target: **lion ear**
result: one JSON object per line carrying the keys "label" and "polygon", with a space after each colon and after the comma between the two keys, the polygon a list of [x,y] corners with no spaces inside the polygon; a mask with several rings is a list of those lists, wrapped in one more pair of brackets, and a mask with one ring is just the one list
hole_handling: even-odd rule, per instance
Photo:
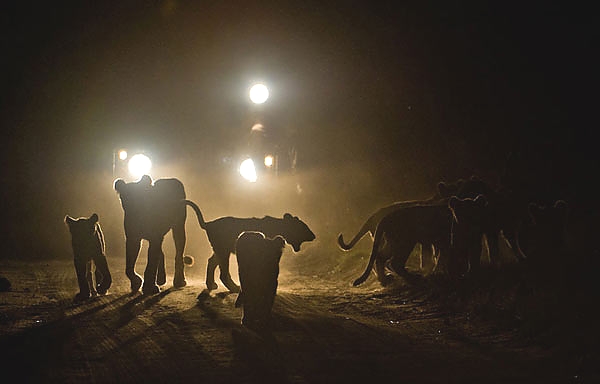
{"label": "lion ear", "polygon": [[568,205],[566,201],[562,200],[557,200],[554,205],[554,209],[558,210],[563,219],[567,217],[568,211]]}
{"label": "lion ear", "polygon": [[64,222],[69,225],[70,225],[76,221],[76,220],[71,217],[68,215],[66,215],[64,219]]}
{"label": "lion ear", "polygon": [[440,196],[444,197],[448,197],[450,193],[449,192],[450,188],[449,187],[445,182],[441,181],[437,184],[438,193],[439,191]]}
{"label": "lion ear", "polygon": [[95,213],[93,213],[90,217],[90,221],[93,223],[97,223],[99,219],[98,215]]}
{"label": "lion ear", "polygon": [[124,180],[119,178],[114,181],[114,189],[119,193],[121,193],[123,188],[125,185],[126,184]]}
{"label": "lion ear", "polygon": [[152,178],[148,175],[146,174],[142,176],[138,183],[143,185],[150,186],[152,183]]}
{"label": "lion ear", "polygon": [[278,248],[283,249],[285,246],[285,241],[283,237],[281,236],[276,236],[273,240],[273,241],[276,245]]}
{"label": "lion ear", "polygon": [[449,208],[454,210],[459,201],[459,200],[456,196],[452,196],[448,201],[448,206]]}
{"label": "lion ear", "polygon": [[562,200],[557,200],[554,205],[554,208],[563,210],[567,210],[568,208],[568,204],[566,201]]}
{"label": "lion ear", "polygon": [[285,213],[283,216],[284,219],[293,219],[293,216],[289,213]]}
{"label": "lion ear", "polygon": [[486,198],[483,194],[479,194],[475,199],[474,201],[481,207],[483,207],[487,206],[488,203]]}

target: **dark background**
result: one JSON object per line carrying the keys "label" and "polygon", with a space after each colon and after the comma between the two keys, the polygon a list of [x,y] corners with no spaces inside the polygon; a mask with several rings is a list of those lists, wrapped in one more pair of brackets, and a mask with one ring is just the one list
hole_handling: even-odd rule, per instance
{"label": "dark background", "polygon": [[[1,20],[2,78],[2,146],[3,258],[71,256],[63,215],[86,216],[98,211],[114,255],[122,251],[122,212],[113,189],[112,156],[117,147],[139,147],[151,152],[157,168],[153,177],[178,176],[185,184],[189,196],[201,205],[208,220],[223,215],[282,215],[285,210],[302,216],[324,241],[333,240],[339,231],[352,231],[376,208],[397,200],[429,197],[438,182],[477,174],[496,186],[512,181],[542,203],[566,198],[583,228],[594,228],[597,214],[593,181],[598,173],[597,147],[595,139],[597,101],[594,12],[576,2],[554,5],[547,2],[499,2],[493,4],[362,1],[314,2],[277,2],[173,1],[67,2],[2,4]],[[298,148],[298,171],[268,185],[249,187],[223,161],[243,152],[253,120],[261,118],[273,136]],[[250,105],[246,90],[257,79],[269,85],[272,98],[260,108]],[[207,247],[205,238],[194,233],[190,247]]]}

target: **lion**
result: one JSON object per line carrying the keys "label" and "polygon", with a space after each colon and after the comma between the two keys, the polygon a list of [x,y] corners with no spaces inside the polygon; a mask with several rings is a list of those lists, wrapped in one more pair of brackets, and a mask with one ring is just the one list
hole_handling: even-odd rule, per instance
{"label": "lion", "polygon": [[[408,258],[416,243],[420,243],[425,253],[434,248],[442,255],[449,253],[451,235],[452,215],[447,204],[443,203],[436,204],[405,206],[390,212],[382,218],[377,226],[369,262],[363,274],[353,282],[354,287],[362,284],[368,277],[374,266],[378,281],[385,286],[390,282],[392,275],[386,273],[386,267],[400,275],[406,274],[405,265]],[[384,238],[388,244],[389,252],[382,252]]]}
{"label": "lion", "polygon": [[89,218],[81,217],[76,219],[66,214],[64,221],[68,227],[71,235],[75,269],[80,292],[74,297],[78,301],[85,300],[98,294],[105,295],[112,284],[112,279],[105,254],[105,242],[98,215],[94,212]]}
{"label": "lion", "polygon": [[[416,200],[397,202],[379,209],[369,217],[349,243],[345,243],[343,236],[340,232],[337,241],[339,247],[345,251],[350,251],[368,232],[373,240],[378,225],[381,220],[390,213],[400,209],[413,206],[445,203],[449,197],[456,195],[462,195],[466,192],[476,188],[473,178],[469,180],[459,179],[454,182],[439,182],[437,186],[437,191],[435,195],[425,200]],[[427,273],[431,273],[434,269],[437,263],[437,258],[435,252],[428,246],[422,243],[420,258],[420,262],[421,270]],[[382,252],[385,245],[381,245],[380,252]],[[382,242],[385,244],[385,237]]]}
{"label": "lion", "polygon": [[452,233],[452,242],[454,262],[459,268],[458,272],[465,272],[478,273],[481,263],[482,244],[481,239],[486,229],[486,225],[488,221],[488,201],[484,195],[480,194],[475,198],[469,198],[461,199],[455,196],[451,197],[447,203],[451,211],[453,220]]}
{"label": "lion", "polygon": [[[126,241],[126,274],[130,281],[132,292],[137,292],[143,284],[142,290],[143,294],[154,294],[160,291],[158,286],[166,284],[164,256],[162,245],[166,233],[172,230],[175,247],[175,270],[173,282],[173,286],[177,288],[183,287],[187,284],[184,271],[184,263],[190,264],[194,260],[186,255],[185,259],[183,255],[186,242],[185,224],[186,218],[186,195],[182,182],[175,178],[158,179],[153,182],[150,176],[144,175],[139,181],[126,183],[123,179],[114,180],[114,188],[119,196],[124,213],[124,226]],[[148,260],[143,279],[134,271],[143,238],[149,242]]]}
{"label": "lion", "polygon": [[220,273],[220,279],[229,291],[235,293],[239,292],[239,286],[232,280],[229,270],[229,263],[230,255],[235,252],[236,240],[241,233],[247,231],[255,231],[263,233],[266,237],[271,238],[279,235],[290,244],[295,252],[299,252],[303,242],[313,241],[316,237],[305,222],[289,213],[285,213],[282,218],[267,216],[260,218],[240,218],[228,216],[205,222],[198,206],[190,201],[186,201],[196,213],[200,225],[206,232],[213,251],[212,255],[208,260],[206,279],[206,284],[209,291],[219,288],[214,279],[215,268],[219,265]]}
{"label": "lion", "polygon": [[252,231],[246,231],[239,236],[236,242],[235,250],[238,266],[241,289],[234,307],[243,306],[242,325],[256,331],[266,331],[272,326],[271,313],[278,285],[279,263],[286,241],[280,235],[272,239],[265,238],[263,233]]}

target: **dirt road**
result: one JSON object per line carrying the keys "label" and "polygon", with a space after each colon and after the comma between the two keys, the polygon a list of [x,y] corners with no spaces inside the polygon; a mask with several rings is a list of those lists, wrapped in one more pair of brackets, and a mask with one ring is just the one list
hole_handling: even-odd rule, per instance
{"label": "dirt road", "polygon": [[364,287],[349,287],[348,278],[300,275],[282,272],[274,312],[276,323],[272,340],[262,340],[240,326],[242,310],[234,307],[235,295],[218,290],[200,300],[196,299],[203,288],[201,273],[188,273],[188,287],[173,290],[170,280],[161,293],[149,297],[130,293],[122,264],[110,259],[115,281],[108,295],[80,304],[72,303],[76,285],[72,264],[67,261],[29,263],[12,261],[0,263],[0,271],[13,283],[12,292],[0,293],[0,376],[15,378],[14,382],[57,383],[141,383],[154,382],[259,383],[342,383],[386,381],[412,383],[554,383],[583,382],[572,364],[562,361],[554,351],[519,341],[510,330],[475,323],[465,314],[447,313],[417,290],[411,289],[391,291],[380,287],[371,278]]}

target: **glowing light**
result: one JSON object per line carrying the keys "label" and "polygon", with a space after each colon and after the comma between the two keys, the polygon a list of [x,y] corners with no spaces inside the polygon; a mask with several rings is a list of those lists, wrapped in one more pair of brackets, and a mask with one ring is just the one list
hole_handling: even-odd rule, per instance
{"label": "glowing light", "polygon": [[264,162],[265,166],[270,167],[272,167],[274,163],[274,157],[271,155],[267,155],[266,157],[265,155]]}
{"label": "glowing light", "polygon": [[250,182],[255,182],[257,181],[257,177],[255,168],[254,163],[252,159],[248,158],[241,163],[239,170],[241,176],[245,179]]}
{"label": "glowing light", "polygon": [[126,160],[128,156],[128,154],[126,150],[120,150],[118,154],[120,160]]}
{"label": "glowing light", "polygon": [[128,169],[130,174],[135,177],[138,178],[146,174],[148,174],[152,166],[151,160],[147,156],[143,154],[137,154],[132,156],[128,163]]}
{"label": "glowing light", "polygon": [[256,104],[261,104],[265,102],[268,98],[269,96],[269,92],[267,87],[263,84],[256,84],[251,87],[249,94],[251,101]]}
{"label": "glowing light", "polygon": [[262,125],[263,124],[257,123],[253,125],[251,129],[252,132],[264,132],[264,126]]}

